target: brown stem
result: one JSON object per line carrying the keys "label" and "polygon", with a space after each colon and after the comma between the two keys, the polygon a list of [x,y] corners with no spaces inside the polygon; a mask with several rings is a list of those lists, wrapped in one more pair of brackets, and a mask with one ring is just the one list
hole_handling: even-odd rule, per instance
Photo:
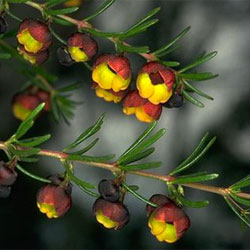
{"label": "brown stem", "polygon": [[[206,185],[199,183],[188,183],[186,184],[182,184],[182,187],[183,186],[203,191],[217,194],[223,196],[228,196],[229,198],[230,189],[222,187],[218,187],[214,186]],[[130,174],[144,177],[159,180],[164,182],[168,182],[172,180],[177,179],[176,178],[169,175],[163,175],[152,173],[145,171],[130,171],[126,174]],[[116,163],[89,162],[87,161],[76,160],[72,160],[72,162],[89,165],[95,167],[102,168],[108,170],[112,172],[121,173],[122,171],[118,168]],[[38,154],[38,155],[55,158],[61,161],[66,159],[69,155],[69,154],[58,151],[56,151],[41,149],[41,150]],[[250,199],[250,194],[248,193],[239,192],[236,196],[247,199]],[[5,142],[4,141],[0,141],[0,149],[4,150],[5,151],[7,150],[7,146]],[[27,150],[27,148],[23,147],[17,146],[17,149],[22,150]]]}

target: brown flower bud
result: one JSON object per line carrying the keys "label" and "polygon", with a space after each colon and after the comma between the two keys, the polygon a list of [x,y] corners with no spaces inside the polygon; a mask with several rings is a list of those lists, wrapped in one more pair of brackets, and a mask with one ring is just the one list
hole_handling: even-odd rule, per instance
{"label": "brown flower bud", "polygon": [[111,202],[117,202],[120,198],[120,189],[117,185],[114,180],[103,180],[101,181],[100,181],[98,186],[98,190],[100,194],[103,198],[104,199]]}
{"label": "brown flower bud", "polygon": [[1,161],[0,164],[0,185],[3,186],[8,186],[13,185],[16,180],[17,176],[17,175],[16,171],[7,166],[4,162]]}

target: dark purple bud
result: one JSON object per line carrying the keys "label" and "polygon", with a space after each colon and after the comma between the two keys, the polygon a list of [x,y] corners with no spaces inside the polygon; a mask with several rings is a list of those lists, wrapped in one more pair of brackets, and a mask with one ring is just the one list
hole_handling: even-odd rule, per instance
{"label": "dark purple bud", "polygon": [[112,180],[103,180],[99,182],[98,189],[99,192],[103,198],[104,199],[111,202],[117,202],[120,198],[120,189],[118,185]]}

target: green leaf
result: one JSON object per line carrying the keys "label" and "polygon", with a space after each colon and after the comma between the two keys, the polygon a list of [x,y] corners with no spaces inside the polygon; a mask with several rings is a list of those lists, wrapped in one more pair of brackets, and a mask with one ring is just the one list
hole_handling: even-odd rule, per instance
{"label": "green leaf", "polygon": [[73,26],[74,24],[66,20],[62,19],[59,17],[54,16],[52,17],[54,21],[54,22],[60,25],[69,26]]}
{"label": "green leaf", "polygon": [[91,126],[87,129],[72,143],[65,148],[64,147],[63,152],[67,152],[67,151],[71,150],[76,147],[85,140],[90,137],[94,134],[98,132],[101,128],[105,114],[103,113],[99,118],[95,124]]}
{"label": "green leaf", "polygon": [[28,157],[33,155],[37,155],[40,151],[40,149],[38,148],[32,148],[30,149],[22,150],[18,150],[12,149],[11,152],[15,155],[19,157]]}
{"label": "green leaf", "polygon": [[157,53],[157,56],[158,58],[163,57],[175,51],[181,47],[180,45],[175,45],[177,46],[171,47],[168,49],[161,53]]}
{"label": "green leaf", "polygon": [[152,20],[145,22],[139,26],[133,29],[131,29],[128,31],[122,32],[119,36],[118,35],[119,39],[123,39],[131,37],[136,35],[145,31],[151,26],[155,24],[160,20],[157,19],[152,19]]}
{"label": "green leaf", "polygon": [[23,3],[28,1],[30,0],[7,0],[7,2],[12,3]]}
{"label": "green leaf", "polygon": [[152,154],[155,150],[155,148],[151,147],[153,148],[150,148],[146,150],[135,155],[130,156],[129,154],[126,158],[125,156],[121,162],[120,160],[120,165],[126,165],[133,162],[143,159],[147,157]]}
{"label": "green leaf", "polygon": [[135,29],[145,22],[160,11],[160,9],[162,8],[158,7],[154,9],[148,13],[145,17],[140,20],[134,25],[125,32],[130,32],[130,31]]}
{"label": "green leaf", "polygon": [[190,155],[187,159],[186,159],[180,164],[172,171],[171,170],[170,175],[173,175],[183,171],[190,167],[200,159],[208,150],[213,144],[215,142],[216,138],[217,137],[213,137],[205,147],[205,143],[209,135],[209,133],[206,133],[203,137],[198,145],[195,149]]}
{"label": "green leaf", "polygon": [[242,179],[231,186],[231,189],[240,189],[245,187],[250,186],[250,175],[248,175]]}
{"label": "green leaf", "polygon": [[83,28],[82,30],[88,33],[98,37],[103,37],[107,38],[112,37],[117,37],[122,33],[114,32],[105,32],[99,31],[95,29],[87,28]]}
{"label": "green leaf", "polygon": [[210,100],[214,100],[213,97],[210,96],[196,88],[187,82],[186,81],[184,82],[185,86],[189,89],[187,90],[190,90],[205,98]]}
{"label": "green leaf", "polygon": [[139,190],[139,186],[135,185],[128,185],[128,186],[132,191],[136,191]]}
{"label": "green leaf", "polygon": [[78,82],[78,83],[71,84],[67,86],[61,88],[56,91],[63,93],[61,92],[68,92],[73,91],[75,90],[83,87],[83,84]]}
{"label": "green leaf", "polygon": [[50,8],[63,3],[67,2],[69,0],[49,0],[51,1],[47,1],[45,4],[47,8]]}
{"label": "green leaf", "polygon": [[116,0],[107,0],[100,8],[96,10],[94,14],[90,15],[84,19],[84,21],[88,21],[94,18],[99,15],[111,6]]}
{"label": "green leaf", "polygon": [[177,75],[183,78],[188,80],[201,81],[209,80],[214,78],[218,76],[218,74],[215,75],[215,74],[208,72],[204,72],[200,73],[183,73],[183,74],[181,73]]}
{"label": "green leaf", "polygon": [[119,168],[125,171],[130,171],[145,170],[155,168],[157,168],[161,166],[161,162],[151,162],[149,163],[137,164],[133,165],[129,165],[123,166],[124,165],[119,165]]}
{"label": "green leaf", "polygon": [[119,51],[123,52],[136,53],[148,53],[149,51],[149,47],[147,46],[143,46],[137,47],[129,45],[126,45],[120,42],[119,43],[118,41],[117,46],[119,50]]}
{"label": "green leaf", "polygon": [[53,36],[61,43],[65,45],[67,45],[67,42],[60,37],[53,29],[50,25],[49,27],[50,31]]}
{"label": "green leaf", "polygon": [[99,139],[98,138],[93,141],[88,145],[82,149],[76,152],[71,153],[73,154],[75,154],[79,155],[83,154],[88,151],[95,146]]}
{"label": "green leaf", "polygon": [[18,164],[16,166],[17,169],[26,175],[32,178],[41,182],[47,183],[51,183],[51,181],[47,179],[37,176],[29,172],[23,168]]}
{"label": "green leaf", "polygon": [[47,14],[52,16],[59,15],[69,14],[74,12],[78,10],[80,8],[78,7],[68,7],[70,8],[66,8],[54,10],[49,9],[47,10],[46,11]]}
{"label": "green leaf", "polygon": [[186,28],[172,40],[164,46],[152,53],[155,55],[158,56],[163,53],[165,52],[172,46],[177,42],[189,31],[191,27],[188,27]]}
{"label": "green leaf", "polygon": [[248,215],[244,215],[241,213],[242,212],[238,210],[238,206],[237,208],[236,205],[231,202],[227,197],[224,197],[225,200],[228,205],[232,210],[239,218],[241,220],[248,226],[250,227],[250,219],[246,216]]}
{"label": "green leaf", "polygon": [[20,157],[18,161],[32,163],[38,162],[40,160],[38,158],[32,157],[21,157],[21,159]]}
{"label": "green leaf", "polygon": [[7,53],[0,53],[0,59],[10,59],[11,58],[11,54]]}
{"label": "green leaf", "polygon": [[180,63],[176,61],[160,61],[162,64],[168,67],[176,67],[180,65]]}
{"label": "green leaf", "polygon": [[237,202],[244,205],[249,206],[250,206],[250,199],[248,199],[242,198],[237,195],[237,193],[231,192],[230,191],[230,196]]}
{"label": "green leaf", "polygon": [[195,60],[195,61],[185,67],[178,72],[181,73],[182,73],[188,70],[197,66],[210,60],[216,56],[217,55],[217,51],[213,51],[215,52],[212,52],[208,54],[203,55]]}
{"label": "green leaf", "polygon": [[195,176],[191,174],[191,175],[182,176],[178,176],[176,180],[170,181],[168,181],[172,184],[183,184],[190,183],[201,182],[216,179],[214,178],[218,178],[219,175],[217,174],[198,174]]}
{"label": "green leaf", "polygon": [[156,121],[155,121],[151,123],[148,127],[137,139],[124,153],[120,156],[117,162],[118,164],[123,161],[123,158],[132,152],[146,137],[150,134],[152,130],[156,127],[157,123]]}
{"label": "green leaf", "polygon": [[77,185],[82,191],[89,195],[93,197],[98,198],[100,197],[100,195],[94,192],[93,192],[87,188],[86,187]]}
{"label": "green leaf", "polygon": [[124,182],[122,182],[122,187],[124,187],[124,188],[138,199],[154,207],[157,207],[157,205],[148,200],[136,192],[129,186]]}
{"label": "green leaf", "polygon": [[109,161],[115,157],[115,155],[113,154],[101,156],[98,157],[82,155],[77,155],[71,154],[66,158],[68,161],[85,162],[102,162],[104,163]]}
{"label": "green leaf", "polygon": [[15,135],[15,138],[18,139],[25,135],[28,130],[33,126],[35,117],[41,112],[44,107],[45,103],[42,103],[32,111],[29,115],[19,126]]}
{"label": "green leaf", "polygon": [[199,107],[200,108],[204,108],[205,106],[204,104],[188,94],[184,89],[182,92],[182,93],[185,99],[195,105]]}
{"label": "green leaf", "polygon": [[45,142],[51,138],[51,136],[52,135],[48,134],[47,135],[36,137],[31,138],[18,141],[16,141],[16,143],[22,146],[27,147],[34,147],[41,144]]}

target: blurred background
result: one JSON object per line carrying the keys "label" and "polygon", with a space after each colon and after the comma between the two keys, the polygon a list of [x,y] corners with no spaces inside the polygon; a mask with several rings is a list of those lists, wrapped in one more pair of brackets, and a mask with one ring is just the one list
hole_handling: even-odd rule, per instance
{"label": "blurred background", "polygon": [[[132,0],[123,0],[116,3],[92,22],[94,26],[104,31],[123,31],[153,8],[160,6],[162,10],[158,15],[160,22],[146,32],[128,41],[134,45],[148,45],[154,50],[168,41],[189,25],[193,28],[181,41],[182,48],[170,55],[169,60],[177,60],[184,65],[190,62],[205,50],[209,52],[215,50],[219,52],[215,59],[201,66],[199,70],[218,73],[219,77],[209,81],[194,83],[199,88],[214,97],[214,102],[203,100],[206,106],[202,110],[187,102],[182,109],[164,110],[157,127],[167,129],[167,133],[156,145],[156,151],[149,160],[160,160],[164,163],[162,167],[153,171],[164,174],[169,171],[187,156],[207,131],[217,136],[217,141],[203,160],[196,164],[196,170],[214,172],[222,175],[212,183],[219,186],[227,186],[249,174],[250,152],[250,86],[249,81],[250,1],[210,1],[192,0],[188,1]],[[192,200],[208,199],[211,203],[208,207],[201,209],[186,209],[191,221],[191,228],[180,241],[172,245],[158,242],[150,233],[147,223],[144,204],[130,195],[126,197],[125,201],[131,213],[131,222],[121,231],[115,232],[107,230],[97,223],[92,215],[92,206],[94,199],[81,192],[77,187],[73,187],[73,207],[65,217],[55,220],[49,220],[36,209],[36,193],[42,184],[20,174],[9,198],[0,200],[0,249],[19,249],[26,248],[41,249],[184,249],[250,249],[249,229],[241,230],[239,221],[227,206],[222,198],[216,195],[194,190],[186,189],[187,197]],[[56,86],[61,86],[78,81],[82,82],[83,88],[74,92],[73,99],[84,103],[77,107],[74,118],[69,126],[65,124],[56,124],[50,116],[43,116],[37,122],[30,135],[52,134],[52,139],[43,146],[49,149],[61,149],[76,138],[83,130],[95,122],[101,113],[106,112],[105,122],[101,131],[98,135],[100,142],[91,152],[92,156],[113,153],[119,156],[148,125],[138,122],[135,118],[124,115],[120,104],[107,103],[96,97],[94,92],[90,87],[90,72],[81,64],[76,64],[70,67],[61,66],[57,61],[55,52],[58,45],[57,40],[52,47],[50,60],[44,64],[50,73],[60,76]],[[12,135],[19,123],[12,115],[11,104],[12,97],[26,80],[14,66],[14,60],[1,61],[0,76],[0,140],[5,140]],[[140,186],[140,193],[147,197],[155,193],[166,193],[166,188],[164,184],[156,181],[135,176],[128,176],[128,183]],[[62,170],[58,161],[41,157],[40,163],[22,165],[37,175],[46,176]],[[113,177],[107,171],[79,165],[76,169],[76,176],[97,184],[101,179]],[[76,18],[84,17],[93,12],[104,0],[84,0],[82,7],[76,14]],[[38,17],[39,13],[28,6],[14,6],[11,11],[21,17]],[[104,39],[97,39],[99,46],[99,52],[114,52],[114,45]],[[129,55],[135,77],[144,60],[136,55]],[[65,40],[69,34],[77,30],[73,27],[63,27],[56,24],[55,28]],[[10,28],[17,27],[18,23],[7,17]],[[15,39],[9,41],[15,46]]]}

